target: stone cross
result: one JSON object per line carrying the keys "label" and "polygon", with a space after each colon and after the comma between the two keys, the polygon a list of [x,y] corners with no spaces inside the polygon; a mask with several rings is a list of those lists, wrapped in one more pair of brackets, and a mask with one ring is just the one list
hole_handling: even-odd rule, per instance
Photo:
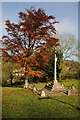
{"label": "stone cross", "polygon": [[56,70],[56,66],[57,60],[56,54],[55,52],[55,57],[54,68],[54,84],[58,83],[57,82],[57,78],[56,74],[57,74]]}

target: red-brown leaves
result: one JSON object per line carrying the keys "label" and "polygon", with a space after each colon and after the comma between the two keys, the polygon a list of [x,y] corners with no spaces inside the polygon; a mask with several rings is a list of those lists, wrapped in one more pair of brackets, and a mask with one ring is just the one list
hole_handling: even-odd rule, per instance
{"label": "red-brown leaves", "polygon": [[19,18],[23,19],[24,21],[27,17],[27,14],[22,12],[19,12],[21,13],[17,13],[19,14]]}
{"label": "red-brown leaves", "polygon": [[47,42],[47,47],[54,46],[60,45],[59,44],[59,39],[52,37],[51,37],[47,39],[48,43]]}
{"label": "red-brown leaves", "polygon": [[6,39],[4,38],[9,39],[7,38],[9,37],[4,35],[2,38],[2,39]]}
{"label": "red-brown leaves", "polygon": [[2,52],[3,50],[3,57],[9,58],[16,62],[19,66],[25,69],[25,71],[23,71],[25,75],[29,75],[34,77],[35,76],[41,77],[41,76],[43,72],[40,68],[46,66],[51,58],[50,53],[49,55],[48,49],[53,46],[57,46],[59,43],[59,39],[52,37],[56,32],[56,30],[54,26],[55,23],[59,23],[55,20],[55,17],[53,16],[48,16],[45,12],[44,10],[40,9],[36,10],[33,8],[29,9],[31,10],[27,10],[27,13],[20,12],[19,14],[19,18],[21,19],[18,24],[12,23],[8,20],[6,22],[6,29],[8,33],[8,36],[3,36],[2,38],[3,44],[4,46]]}
{"label": "red-brown leaves", "polygon": [[42,75],[44,73],[40,70],[39,72],[39,70],[35,71],[31,70],[29,70],[25,72],[30,76],[35,77],[39,77],[39,79]]}

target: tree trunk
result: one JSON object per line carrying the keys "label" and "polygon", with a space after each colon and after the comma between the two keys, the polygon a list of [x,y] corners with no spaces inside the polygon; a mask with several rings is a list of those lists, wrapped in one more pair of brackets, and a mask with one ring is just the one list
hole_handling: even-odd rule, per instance
{"label": "tree trunk", "polygon": [[28,88],[29,85],[28,80],[28,76],[25,80],[24,88]]}
{"label": "tree trunk", "polygon": [[13,82],[12,84],[13,76],[11,73],[10,85],[12,86]]}

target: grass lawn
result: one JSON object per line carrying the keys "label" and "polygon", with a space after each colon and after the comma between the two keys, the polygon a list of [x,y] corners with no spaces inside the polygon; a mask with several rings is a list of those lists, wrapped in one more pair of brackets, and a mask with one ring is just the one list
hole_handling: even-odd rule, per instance
{"label": "grass lawn", "polygon": [[[80,118],[79,119],[80,111],[79,102],[80,96],[74,95],[75,96],[71,95],[67,96],[67,95],[60,96],[59,94],[59,96],[55,96],[48,98],[49,97],[45,98],[42,98],[35,93],[28,89],[19,88],[5,87],[4,87],[2,91],[3,96],[2,97],[3,101],[2,99],[2,114],[3,118],[65,118],[63,119],[68,118],[74,118],[75,120],[79,120]],[[68,84],[66,80],[65,83],[64,81],[66,87]],[[78,89],[78,85],[76,81],[75,84]],[[36,84],[36,86],[41,86],[41,84]],[[73,80],[73,82],[72,85],[74,82]]]}

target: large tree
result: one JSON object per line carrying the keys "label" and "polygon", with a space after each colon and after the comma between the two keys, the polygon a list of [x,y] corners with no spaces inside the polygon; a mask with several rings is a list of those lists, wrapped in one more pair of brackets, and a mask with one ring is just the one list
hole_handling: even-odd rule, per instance
{"label": "large tree", "polygon": [[28,9],[30,10],[26,10],[26,12],[20,12],[19,15],[20,21],[17,23],[13,23],[9,20],[6,21],[6,29],[8,34],[6,37],[5,34],[2,38],[3,46],[2,50],[3,54],[3,58],[6,60],[12,60],[16,62],[20,67],[20,68],[19,72],[24,74],[25,78],[27,81],[29,76],[33,76],[41,77],[43,73],[44,72],[40,69],[45,66],[46,66],[51,58],[51,57],[48,51],[50,47],[59,45],[59,39],[55,38],[54,39],[54,34],[56,34],[56,30],[54,24],[59,22],[57,21],[56,21],[54,16],[50,16],[46,14],[44,10],[40,9],[36,10],[33,8]]}

